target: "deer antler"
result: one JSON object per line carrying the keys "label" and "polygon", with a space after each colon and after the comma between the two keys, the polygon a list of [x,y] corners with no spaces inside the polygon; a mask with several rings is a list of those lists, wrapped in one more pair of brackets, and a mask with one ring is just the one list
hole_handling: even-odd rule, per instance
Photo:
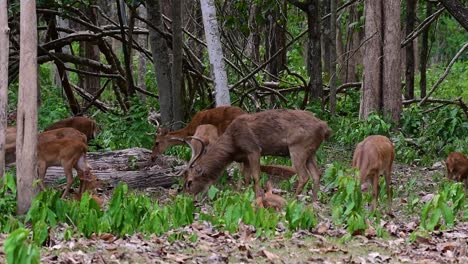
{"label": "deer antler", "polygon": [[[183,175],[193,164],[197,159],[201,156],[205,149],[205,144],[202,139],[199,138],[194,136],[191,136],[187,137],[182,139],[182,138],[175,137],[171,138],[171,140],[180,141],[184,142],[190,146],[191,150],[191,158],[187,166],[176,175],[177,176],[179,177]],[[201,151],[198,153],[194,153],[196,152],[195,148],[190,141],[192,139],[194,139],[200,142],[202,146]]]}

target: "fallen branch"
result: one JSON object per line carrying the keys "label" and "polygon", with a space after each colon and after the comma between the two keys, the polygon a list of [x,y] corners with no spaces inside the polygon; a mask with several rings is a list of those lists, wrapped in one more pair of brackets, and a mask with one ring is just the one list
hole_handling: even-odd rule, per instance
{"label": "fallen branch", "polygon": [[455,62],[458,58],[468,46],[468,42],[463,45],[463,46],[452,59],[446,69],[442,76],[440,77],[427,94],[419,103],[419,105],[420,105],[424,104],[427,100],[437,88],[449,74],[451,68]]}
{"label": "fallen branch", "polygon": [[[464,112],[467,118],[468,116],[468,107],[461,97],[459,97],[454,100],[441,99],[431,98],[427,98],[425,101],[425,103],[439,103],[445,105],[451,104],[456,105],[458,105]],[[418,103],[418,101],[420,105],[423,99],[410,99],[412,100],[407,100],[403,101],[403,105],[409,105],[413,103]]]}

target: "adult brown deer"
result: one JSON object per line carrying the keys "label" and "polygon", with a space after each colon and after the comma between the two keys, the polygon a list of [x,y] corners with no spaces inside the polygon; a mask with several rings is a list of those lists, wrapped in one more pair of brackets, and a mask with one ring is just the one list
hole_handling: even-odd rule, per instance
{"label": "adult brown deer", "polygon": [[186,192],[194,194],[204,191],[219,178],[226,166],[233,161],[243,162],[245,166],[244,171],[247,177],[254,179],[255,193],[261,192],[259,181],[260,167],[260,159],[261,155],[290,156],[294,168],[298,174],[298,184],[295,194],[296,196],[302,192],[304,186],[311,176],[314,182],[313,193],[313,200],[316,201],[320,178],[320,172],[317,167],[315,154],[322,142],[330,136],[331,131],[326,122],[317,118],[310,112],[299,110],[270,110],[252,114],[245,114],[234,119],[227,129],[216,141],[212,143],[203,155],[199,152],[188,165],[188,171],[184,186]]}
{"label": "adult brown deer", "polygon": [[460,182],[464,182],[465,189],[468,189],[468,157],[465,157],[464,153],[458,152],[451,152],[448,156],[446,162],[447,174],[447,178],[451,180],[459,181]]}
{"label": "adult brown deer", "polygon": [[88,142],[96,137],[98,130],[95,120],[92,119],[87,117],[73,117],[65,119],[64,119],[52,124],[45,129],[45,131],[47,131],[59,128],[70,127],[75,129],[81,132],[86,135],[87,139]]}
{"label": "adult brown deer", "polygon": [[64,193],[62,194],[62,198],[66,197],[70,189],[73,182],[73,178],[72,169],[75,168],[80,180],[80,193],[84,188],[85,181],[89,181],[90,177],[90,167],[87,161],[86,155],[87,149],[87,145],[79,140],[67,138],[62,138],[46,142],[38,142],[38,151],[37,155],[38,163],[38,176],[40,180],[40,186],[43,190],[45,189],[44,182],[45,175],[48,167],[53,166],[62,166],[67,178],[67,184]]}
{"label": "adult brown deer", "polygon": [[[211,143],[215,142],[219,138],[218,129],[214,125],[208,124],[200,125],[199,124],[193,136],[188,138],[192,140],[187,143],[191,146],[192,150],[191,161],[189,161],[189,165],[192,163],[192,159],[198,155],[201,151],[205,151]],[[260,171],[264,172],[270,176],[274,176],[278,177],[282,179],[288,179],[295,175],[296,171],[292,167],[277,165],[260,165]],[[242,162],[240,167],[241,171],[241,174],[245,176],[244,169],[245,168]],[[245,178],[245,183],[248,184],[251,178]],[[180,173],[186,175],[185,171]],[[201,153],[202,156],[205,153]]]}
{"label": "adult brown deer", "polygon": [[391,193],[391,178],[392,166],[395,154],[393,144],[387,137],[379,135],[373,135],[366,138],[358,144],[354,152],[352,166],[355,168],[359,169],[361,187],[361,191],[366,192],[371,182],[372,186],[372,205],[371,207],[372,211],[376,209],[379,190],[379,177],[382,173],[385,177],[388,209],[390,213],[392,200]]}
{"label": "adult brown deer", "polygon": [[245,113],[241,108],[230,106],[222,106],[196,113],[188,125],[180,130],[170,131],[164,128],[158,128],[155,138],[152,151],[151,160],[154,162],[158,155],[162,154],[169,146],[184,144],[183,140],[179,140],[189,136],[193,136],[198,126],[204,124],[209,124],[213,125],[218,129],[218,133],[221,134],[225,131],[229,124],[237,117]]}

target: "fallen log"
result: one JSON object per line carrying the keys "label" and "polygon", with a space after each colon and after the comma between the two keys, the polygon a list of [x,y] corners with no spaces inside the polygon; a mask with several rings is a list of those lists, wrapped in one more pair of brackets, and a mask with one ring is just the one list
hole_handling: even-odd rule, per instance
{"label": "fallen log", "polygon": [[[126,183],[130,188],[137,189],[142,189],[150,187],[170,187],[180,179],[174,175],[184,166],[184,162],[174,157],[162,155],[156,160],[154,164],[151,164],[150,157],[151,151],[143,148],[133,148],[128,149],[105,152],[90,152],[87,154],[88,160],[93,172],[99,180],[101,180],[107,185],[114,187],[120,182]],[[57,185],[63,183],[65,179],[63,168],[54,166],[48,168],[45,180],[45,185],[50,186]]]}

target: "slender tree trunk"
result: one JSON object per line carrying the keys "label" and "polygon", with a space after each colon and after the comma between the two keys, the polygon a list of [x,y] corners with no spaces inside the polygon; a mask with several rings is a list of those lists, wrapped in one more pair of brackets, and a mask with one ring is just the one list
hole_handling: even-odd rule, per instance
{"label": "slender tree trunk", "polygon": [[200,0],[206,41],[207,42],[209,58],[211,66],[211,70],[215,85],[215,96],[216,106],[221,106],[230,105],[230,98],[227,80],[227,76],[224,64],[222,48],[220,38],[220,34],[217,21],[214,0]]}
{"label": "slender tree trunk", "polygon": [[[401,34],[400,23],[400,12],[401,8],[400,4],[400,0],[383,0],[384,27],[383,66],[383,84],[382,88],[383,92],[383,110],[384,116],[388,117],[395,123],[399,123],[402,109],[401,73],[400,51],[401,51],[400,45],[401,43],[400,38]],[[414,56],[411,51],[410,56]]]}
{"label": "slender tree trunk", "polygon": [[[427,84],[427,76],[426,78],[427,70],[427,66],[429,54],[429,36],[430,24],[424,31],[422,34],[421,48],[420,59],[420,97],[423,98],[426,96]],[[429,1],[427,1],[426,4],[426,17],[429,17],[432,13],[432,8],[433,4]]]}
{"label": "slender tree trunk", "polygon": [[[414,79],[415,71],[414,48],[414,43],[412,40],[406,47],[406,52],[405,57],[406,55],[405,79],[405,99],[414,99]],[[406,35],[409,35],[414,29],[416,18],[416,6],[417,0],[407,0],[406,17]]]}
{"label": "slender tree trunk", "polygon": [[4,176],[5,170],[5,145],[6,139],[7,117],[8,87],[8,68],[9,46],[9,36],[7,4],[7,0],[0,0],[0,180]]}
{"label": "slender tree trunk", "polygon": [[330,84],[330,97],[329,101],[330,105],[330,110],[331,114],[335,114],[336,108],[336,86],[337,76],[336,67],[337,63],[336,58],[337,57],[336,50],[336,33],[337,5],[336,7],[337,0],[330,0],[330,10],[331,14],[330,19],[330,30],[331,30],[330,34],[332,37],[330,45],[330,64],[331,70],[330,75],[331,73]]}
{"label": "slender tree trunk", "polygon": [[[332,38],[331,21],[331,16],[322,21],[322,39],[321,43],[322,49],[322,53],[323,71],[327,74],[327,78],[331,78],[331,66],[330,62],[331,54],[331,49],[330,44],[334,39],[334,35]],[[331,0],[322,0],[322,16],[331,13]]]}
{"label": "slender tree trunk", "polygon": [[321,47],[320,42],[321,36],[320,27],[321,21],[319,7],[319,1],[314,0],[309,3],[307,8],[308,32],[308,57],[307,66],[310,76],[310,94],[312,98],[316,99],[321,100],[323,95],[322,78],[322,64],[320,63],[321,59]]}
{"label": "slender tree trunk", "polygon": [[[139,87],[145,90],[146,90],[146,86],[145,79],[147,69],[146,68],[146,59],[144,54],[140,53],[138,53],[138,78],[137,82]],[[148,44],[147,45],[148,40],[147,36],[142,34],[138,38],[138,42],[143,48],[147,48]],[[143,4],[139,8],[139,15],[144,18],[147,19],[147,15],[146,8]],[[142,28],[144,25],[144,23],[138,20],[136,25]],[[140,93],[140,96],[145,99],[145,95]]]}
{"label": "slender tree trunk", "polygon": [[249,34],[247,42],[246,54],[256,63],[258,63],[260,59],[260,37],[259,26],[257,22],[257,17],[260,13],[260,9],[257,3],[255,2],[256,3],[252,3],[250,10],[248,26],[249,28]]}
{"label": "slender tree trunk", "polygon": [[[163,35],[156,31],[152,27],[148,27],[151,47],[159,95],[159,100],[162,124],[167,126],[173,121],[172,103],[172,80],[171,67],[169,57],[169,51],[168,46]],[[158,28],[162,31],[164,31],[162,20],[162,14],[159,0],[147,0],[146,3],[148,17],[148,21],[154,26]]]}
{"label": "slender tree trunk", "polygon": [[36,5],[34,0],[29,1],[21,1],[20,6],[20,63],[17,126],[16,154],[17,176],[17,213],[21,215],[26,213],[30,207],[34,195],[36,194],[37,188],[33,186],[33,182],[37,175],[37,74],[37,34]]}
{"label": "slender tree trunk", "polygon": [[[100,54],[99,49],[96,44],[88,41],[81,41],[80,44],[80,52],[83,57],[97,61],[100,61]],[[83,89],[92,94],[95,95],[100,88],[100,78],[96,76],[84,76],[80,77],[81,85]],[[98,17],[97,19],[97,14],[95,9],[91,7],[85,7],[83,11],[85,12],[90,19],[90,23],[97,25]],[[92,67],[82,66],[82,69],[86,71],[93,71]]]}
{"label": "slender tree trunk", "polygon": [[382,77],[381,66],[383,38],[382,26],[382,4],[381,0],[365,0],[365,38],[367,41],[364,45],[364,51],[363,62],[364,68],[363,77],[364,79],[361,97],[360,112],[360,119],[366,119],[370,113],[379,111],[382,103],[381,96]]}
{"label": "slender tree trunk", "polygon": [[183,123],[182,122],[184,117],[183,96],[184,83],[183,68],[183,50],[182,11],[184,7],[183,0],[179,1],[174,1],[172,5],[172,32],[173,36],[172,41],[173,49],[172,80],[173,90],[172,105],[172,109],[174,116],[174,122],[173,129],[179,129],[183,127]]}
{"label": "slender tree trunk", "polygon": [[[117,8],[120,12],[118,14],[119,22],[121,30],[122,46],[124,57],[125,70],[126,76],[128,96],[132,96],[135,94],[135,90],[133,80],[133,76],[131,68],[132,61],[131,56],[132,45],[131,44],[132,38],[131,29],[129,29],[130,34],[128,34],[128,39],[124,28],[126,25],[133,26],[133,22],[131,25],[127,24],[127,21],[125,9],[125,1],[120,0],[116,0]],[[134,17],[132,16],[130,21],[134,21]]]}

